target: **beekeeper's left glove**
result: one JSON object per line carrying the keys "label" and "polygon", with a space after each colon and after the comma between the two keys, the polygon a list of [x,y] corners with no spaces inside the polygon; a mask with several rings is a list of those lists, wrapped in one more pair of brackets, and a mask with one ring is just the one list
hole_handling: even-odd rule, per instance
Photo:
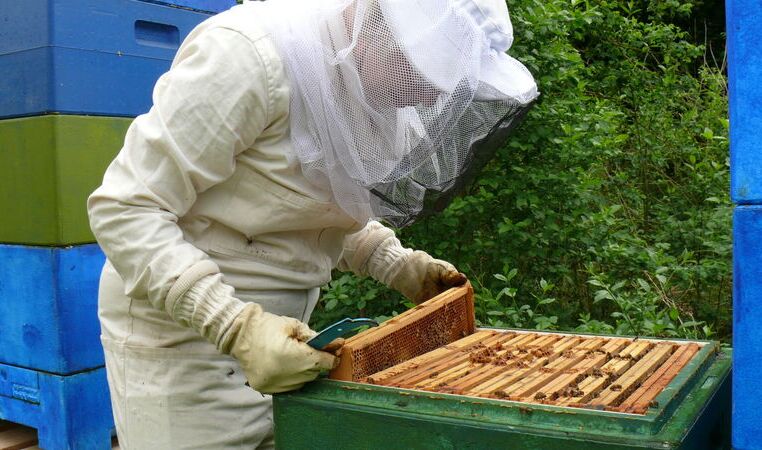
{"label": "beekeeper's left glove", "polygon": [[[180,324],[194,329],[211,342],[223,353],[230,354],[238,360],[251,387],[263,393],[269,394],[297,389],[307,382],[314,380],[322,370],[330,370],[339,360],[329,352],[316,350],[304,343],[316,334],[304,323],[296,319],[267,313],[257,303],[245,303],[235,297],[233,288],[222,281],[222,275],[217,273],[204,276],[189,285],[189,289],[182,285],[171,291],[166,302],[167,312]],[[332,342],[331,352],[336,350],[336,345]]]}

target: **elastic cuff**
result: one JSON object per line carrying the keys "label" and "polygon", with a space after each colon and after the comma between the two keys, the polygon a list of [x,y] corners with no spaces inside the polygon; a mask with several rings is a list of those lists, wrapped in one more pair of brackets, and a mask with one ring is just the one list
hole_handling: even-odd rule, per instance
{"label": "elastic cuff", "polygon": [[246,304],[234,296],[234,289],[230,286],[223,283],[221,274],[207,275],[207,276],[199,280],[181,297],[176,301],[170,315],[180,324],[191,327],[219,348],[228,329]]}
{"label": "elastic cuff", "polygon": [[386,227],[381,228],[383,229],[373,230],[367,238],[358,246],[352,259],[352,267],[361,275],[369,274],[373,273],[370,267],[371,261],[379,247],[389,238],[394,238],[394,232]]}
{"label": "elastic cuff", "polygon": [[171,315],[175,307],[175,302],[181,297],[202,278],[209,275],[220,273],[219,267],[211,260],[205,259],[198,262],[183,272],[170,289],[164,301],[165,310]]}
{"label": "elastic cuff", "polygon": [[402,246],[400,242],[396,237],[393,236],[388,238],[379,244],[368,261],[368,272],[376,280],[388,286],[395,278],[404,265],[408,258],[413,252],[413,250]]}

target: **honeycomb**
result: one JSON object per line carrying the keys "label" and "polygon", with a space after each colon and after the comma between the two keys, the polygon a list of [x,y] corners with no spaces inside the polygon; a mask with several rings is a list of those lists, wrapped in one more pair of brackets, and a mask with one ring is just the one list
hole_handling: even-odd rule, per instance
{"label": "honeycomb", "polygon": [[646,339],[498,330],[478,330],[474,334],[432,352],[427,353],[366,377],[363,382],[380,385],[436,392],[523,402],[606,410],[644,415],[650,407],[657,407],[655,399],[681,370],[698,352],[705,343],[664,341]]}
{"label": "honeycomb", "polygon": [[473,292],[469,283],[464,286],[451,289],[382,324],[378,327],[369,329],[347,340],[342,350],[340,366],[331,372],[331,378],[350,381],[360,381],[373,374],[472,334],[475,328],[473,301]]}

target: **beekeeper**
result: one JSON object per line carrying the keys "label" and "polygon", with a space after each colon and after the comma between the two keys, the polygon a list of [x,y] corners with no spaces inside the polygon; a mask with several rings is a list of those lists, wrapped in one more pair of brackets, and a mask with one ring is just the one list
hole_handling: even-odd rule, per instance
{"label": "beekeeper", "polygon": [[465,279],[451,264],[402,246],[392,231],[376,219],[400,227],[444,206],[484,163],[538,94],[529,71],[505,53],[513,39],[506,4],[501,0],[270,0],[239,5],[200,24],[182,43],[170,70],[156,82],[151,110],[133,121],[123,147],[88,202],[91,228],[108,258],[102,272],[99,309],[108,380],[120,444],[127,449],[209,449],[271,447],[273,442],[270,394],[297,389],[337,363],[334,354],[313,349],[303,342],[315,334],[306,323],[333,268],[371,276],[419,302]]}

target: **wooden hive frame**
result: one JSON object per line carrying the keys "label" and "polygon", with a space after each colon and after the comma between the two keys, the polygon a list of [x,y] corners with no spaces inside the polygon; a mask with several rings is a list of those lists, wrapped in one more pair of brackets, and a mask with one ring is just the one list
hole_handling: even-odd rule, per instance
{"label": "wooden hive frame", "polygon": [[463,286],[451,289],[383,323],[377,327],[369,329],[347,340],[341,352],[340,365],[330,373],[330,377],[337,380],[360,381],[370,375],[455,341],[473,333],[475,329],[473,290],[469,282]]}
{"label": "wooden hive frame", "polygon": [[469,284],[446,292],[378,326],[348,340],[341,354],[341,365],[331,373],[331,378],[407,389],[562,406],[598,409],[642,415],[653,405],[654,400],[704,346],[704,342],[677,341],[517,330],[475,329],[473,292]]}
{"label": "wooden hive frame", "polygon": [[560,406],[581,407],[639,414],[645,414],[653,401],[701,348],[703,343],[535,332],[520,330],[494,330],[482,329],[467,337],[366,377],[362,382],[393,387]]}

